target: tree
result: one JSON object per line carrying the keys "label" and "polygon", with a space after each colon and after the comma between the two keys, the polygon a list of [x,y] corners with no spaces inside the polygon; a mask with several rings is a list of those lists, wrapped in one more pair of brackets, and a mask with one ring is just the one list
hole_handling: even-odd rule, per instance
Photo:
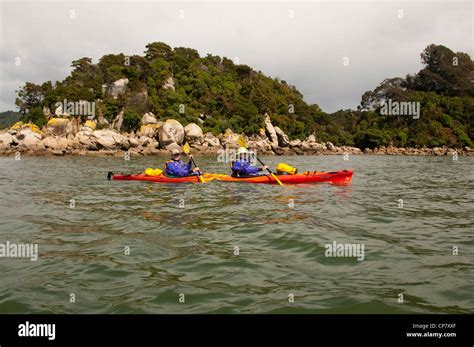
{"label": "tree", "polygon": [[30,82],[26,82],[26,84],[15,92],[19,95],[16,99],[15,104],[19,109],[20,113],[24,115],[35,107],[41,107],[42,102],[43,98],[43,92],[41,86]]}
{"label": "tree", "polygon": [[158,58],[162,58],[166,60],[170,60],[173,55],[173,52],[171,47],[168,45],[162,42],[154,42],[147,45],[146,48],[145,52],[145,56],[148,60],[152,60]]}
{"label": "tree", "polygon": [[47,123],[47,119],[44,115],[41,107],[36,106],[32,108],[29,112],[22,117],[22,121],[25,122],[30,122],[36,125],[41,128],[42,127]]}
{"label": "tree", "polygon": [[474,76],[474,63],[467,53],[455,53],[445,46],[430,44],[421,54],[421,60],[425,67],[417,74],[414,77],[407,80],[410,84],[409,87],[416,90],[427,91],[432,91],[440,94],[452,96],[461,96],[465,95],[474,96],[474,85],[471,81]]}
{"label": "tree", "polygon": [[134,110],[128,108],[124,110],[123,121],[123,126],[125,130],[130,131],[134,131],[138,129],[140,125],[141,119],[140,114]]}

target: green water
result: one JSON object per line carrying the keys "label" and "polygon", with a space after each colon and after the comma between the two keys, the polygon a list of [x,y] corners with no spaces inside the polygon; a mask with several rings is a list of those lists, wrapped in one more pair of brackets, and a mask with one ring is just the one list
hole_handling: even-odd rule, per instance
{"label": "green water", "polygon": [[[273,167],[280,161],[294,164],[301,171],[306,169],[319,170],[356,169],[352,185],[343,187],[324,184],[285,187],[215,182],[204,184],[160,184],[144,182],[106,181],[106,172],[137,172],[148,166],[162,166],[165,158],[132,158],[131,162],[118,158],[86,158],[74,157],[52,158],[0,158],[0,242],[30,242],[38,244],[39,255],[38,262],[17,258],[0,258],[0,313],[404,313],[474,313],[474,158],[428,157],[352,156],[346,162],[341,156],[263,157]],[[348,257],[330,258],[325,256],[325,243],[364,243],[365,257],[363,261]],[[217,163],[215,157],[195,158],[205,171],[226,172],[227,164]],[[459,248],[459,255],[453,255],[453,245]],[[75,294],[75,303],[70,302],[70,293]],[[179,301],[181,292],[185,295],[185,303]],[[289,293],[294,294],[294,302],[289,302]],[[75,199],[75,208],[70,207],[71,199]],[[403,199],[403,208],[399,208],[399,199]],[[403,304],[397,301],[403,292]],[[233,254],[237,245],[240,255]],[[124,254],[127,246],[131,254]]]}

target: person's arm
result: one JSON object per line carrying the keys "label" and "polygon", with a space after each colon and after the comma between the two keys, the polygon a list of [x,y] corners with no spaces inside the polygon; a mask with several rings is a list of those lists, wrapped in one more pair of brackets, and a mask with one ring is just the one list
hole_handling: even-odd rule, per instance
{"label": "person's arm", "polygon": [[249,163],[245,163],[242,167],[243,170],[242,170],[245,175],[251,175],[259,172],[261,169],[257,167],[249,165],[251,164]]}
{"label": "person's arm", "polygon": [[185,164],[181,162],[175,165],[176,169],[176,175],[179,176],[188,176],[191,172],[191,163]]}
{"label": "person's arm", "polygon": [[169,175],[173,175],[172,172],[171,164],[170,166],[169,164],[171,163],[167,162],[165,164],[165,173]]}

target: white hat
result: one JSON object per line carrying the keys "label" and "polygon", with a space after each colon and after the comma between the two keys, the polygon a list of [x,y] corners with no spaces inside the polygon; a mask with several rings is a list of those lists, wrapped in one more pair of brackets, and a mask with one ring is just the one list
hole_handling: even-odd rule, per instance
{"label": "white hat", "polygon": [[242,147],[240,147],[237,152],[237,155],[245,154],[249,154],[250,152],[246,149],[248,148]]}

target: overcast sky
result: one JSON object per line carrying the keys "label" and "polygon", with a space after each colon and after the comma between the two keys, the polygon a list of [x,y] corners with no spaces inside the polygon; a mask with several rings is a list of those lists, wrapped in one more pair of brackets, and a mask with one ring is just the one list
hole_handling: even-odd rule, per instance
{"label": "overcast sky", "polygon": [[[47,80],[62,80],[69,74],[71,61],[85,56],[92,57],[95,63],[102,55],[110,53],[142,54],[147,43],[157,41],[165,42],[174,47],[182,46],[197,49],[202,57],[208,53],[238,59],[242,63],[273,77],[278,77],[297,87],[308,103],[316,103],[327,112],[357,107],[364,92],[375,88],[383,79],[417,72],[421,68],[420,53],[430,43],[442,44],[456,51],[468,52],[473,58],[473,2],[438,1],[394,2],[284,2],[244,3],[194,2],[190,3],[160,2],[92,2],[78,3],[70,1],[30,2],[1,1],[0,111],[15,110],[15,90],[27,81],[41,83]],[[344,57],[348,57],[349,65],[344,67]],[[15,64],[16,57],[21,59],[20,67]]]}

